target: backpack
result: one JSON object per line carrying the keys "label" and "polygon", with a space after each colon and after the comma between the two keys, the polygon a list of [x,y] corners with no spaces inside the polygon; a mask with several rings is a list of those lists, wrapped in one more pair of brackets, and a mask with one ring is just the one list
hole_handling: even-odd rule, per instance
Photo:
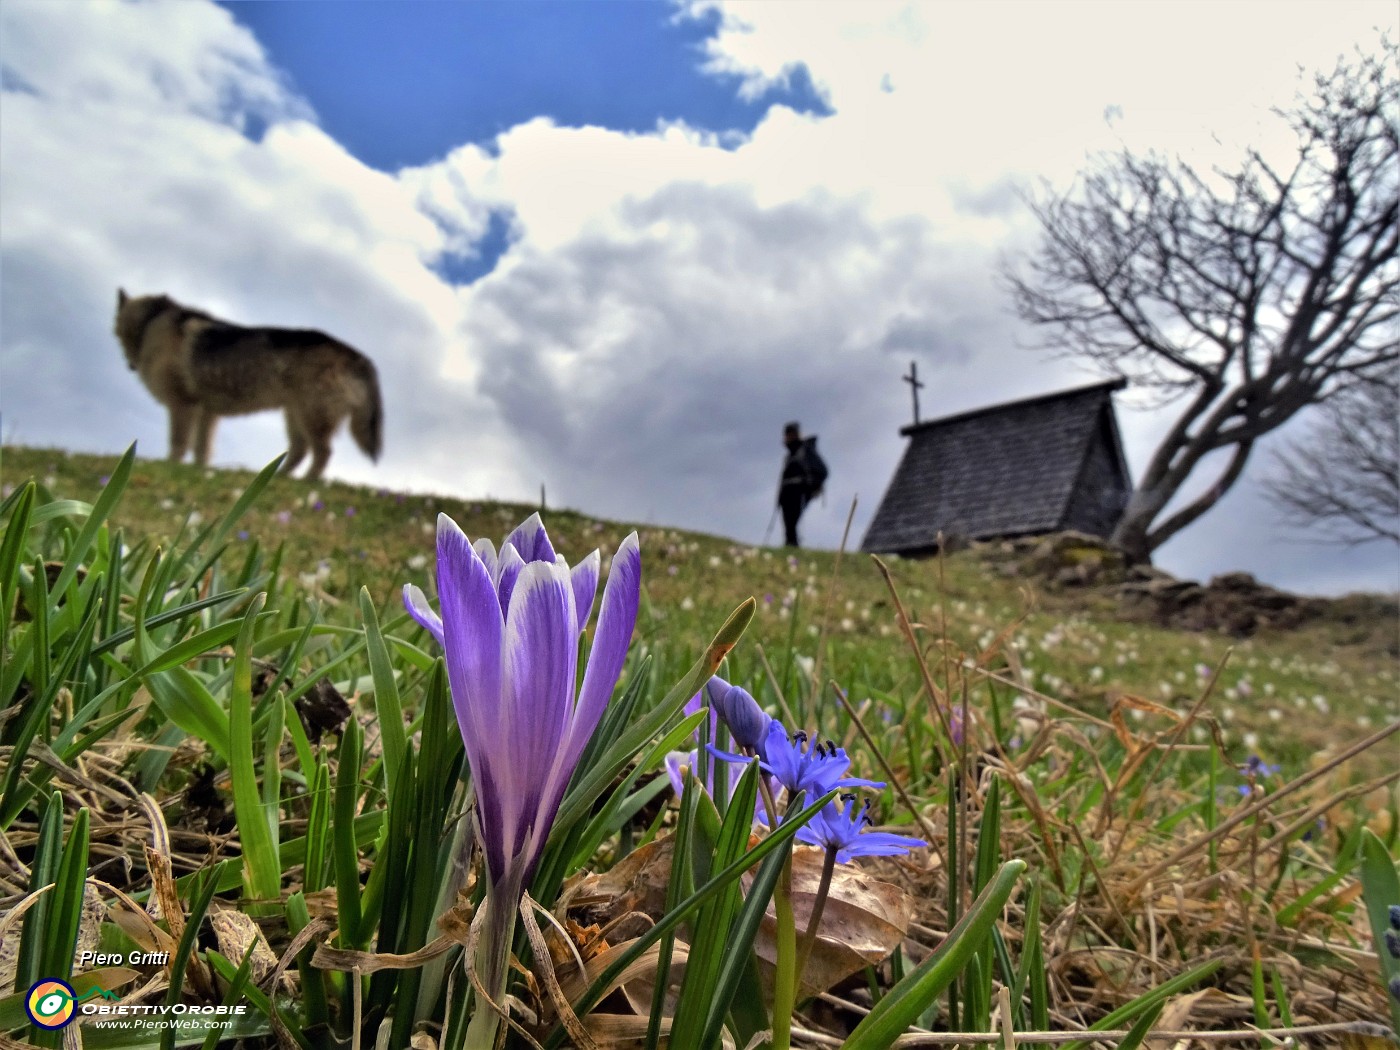
{"label": "backpack", "polygon": [[829,473],[827,466],[816,450],[816,436],[811,436],[804,439],[803,454],[808,480],[806,498],[810,502],[821,494]]}

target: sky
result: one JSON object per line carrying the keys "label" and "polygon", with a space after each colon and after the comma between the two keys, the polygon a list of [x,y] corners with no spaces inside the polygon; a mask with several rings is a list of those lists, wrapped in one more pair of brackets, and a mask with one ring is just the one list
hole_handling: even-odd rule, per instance
{"label": "sky", "polygon": [[[328,473],[348,482],[468,497],[537,501],[619,520],[692,528],[759,543],[770,520],[788,418],[815,434],[831,471],[826,497],[803,517],[804,542],[835,548],[854,499],[853,544],[858,543],[899,458],[912,406],[900,376],[918,361],[924,419],[1099,380],[1080,363],[1036,349],[1037,334],[1017,319],[996,270],[1034,247],[1037,233],[1022,193],[1065,186],[1096,156],[1128,145],[1226,164],[1247,145],[1286,152],[1289,139],[1269,110],[1296,97],[1299,69],[1324,69],[1398,22],[1392,0],[1081,3],[714,3],[118,2],[4,0],[0,15],[0,433],[4,442],[115,454],[135,439],[142,455],[164,455],[167,417],[125,364],[111,330],[116,291],[162,293],[238,323],[320,328],[367,353],[378,365],[386,406],[385,454],[373,465],[342,432]],[[1308,431],[1306,418],[1263,443],[1246,477],[1211,513],[1156,552],[1157,565],[1193,579],[1237,570],[1307,594],[1398,588],[1400,559],[1394,546],[1330,547],[1285,523],[1261,492],[1273,452]],[[257,468],[286,447],[277,412],[221,422],[213,463]],[[1140,472],[1171,415],[1131,390],[1116,398],[1130,469]]]}

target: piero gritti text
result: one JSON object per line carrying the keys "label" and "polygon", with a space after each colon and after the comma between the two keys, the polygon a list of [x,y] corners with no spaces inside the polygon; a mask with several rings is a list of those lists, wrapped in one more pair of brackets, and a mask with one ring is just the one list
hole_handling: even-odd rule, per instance
{"label": "piero gritti text", "polygon": [[79,967],[126,965],[133,966],[163,966],[169,963],[170,953],[165,951],[142,952],[134,950],[127,954],[117,953],[103,953],[85,950],[78,953],[75,964]]}

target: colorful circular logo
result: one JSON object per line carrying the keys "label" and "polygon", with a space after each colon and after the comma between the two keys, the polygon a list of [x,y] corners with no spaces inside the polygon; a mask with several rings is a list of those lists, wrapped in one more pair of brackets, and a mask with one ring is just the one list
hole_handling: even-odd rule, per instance
{"label": "colorful circular logo", "polygon": [[72,1021],[75,1011],[75,994],[71,986],[59,979],[43,979],[32,986],[25,1001],[26,1012],[35,1026],[51,1030],[61,1029]]}

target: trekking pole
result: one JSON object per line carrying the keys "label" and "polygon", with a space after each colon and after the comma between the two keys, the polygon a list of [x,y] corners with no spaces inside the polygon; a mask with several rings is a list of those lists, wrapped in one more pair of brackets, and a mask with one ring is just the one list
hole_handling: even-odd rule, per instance
{"label": "trekking pole", "polygon": [[779,507],[775,506],[764,534],[762,546],[768,546],[770,537],[777,517]]}

